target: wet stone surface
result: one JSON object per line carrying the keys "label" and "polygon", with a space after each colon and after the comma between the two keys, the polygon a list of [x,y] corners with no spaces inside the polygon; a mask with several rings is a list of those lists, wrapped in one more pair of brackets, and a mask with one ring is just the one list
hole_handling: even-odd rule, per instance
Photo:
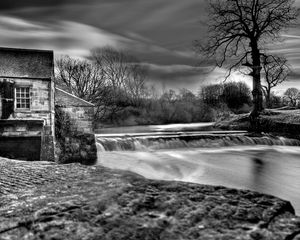
{"label": "wet stone surface", "polygon": [[44,162],[25,162],[0,159],[0,239],[27,239],[117,239],[143,239],[147,240],[156,239],[256,239],[282,239],[286,240],[299,239],[300,235],[300,218],[294,215],[294,210],[290,203],[274,197],[244,190],[238,190],[221,187],[178,182],[159,181],[149,180],[132,173],[112,170],[99,166],[83,166],[79,164],[60,165]]}

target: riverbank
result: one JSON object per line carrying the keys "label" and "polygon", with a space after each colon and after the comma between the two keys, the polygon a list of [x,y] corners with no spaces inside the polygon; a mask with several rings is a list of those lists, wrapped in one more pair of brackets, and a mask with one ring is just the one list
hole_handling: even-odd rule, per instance
{"label": "riverbank", "polygon": [[132,173],[108,169],[100,166],[85,166],[78,164],[58,165],[46,162],[25,162],[1,159],[0,168],[0,239],[119,239],[241,239],[295,239],[300,233],[300,218],[294,215],[294,210],[290,203],[271,196],[244,190],[227,189],[223,187],[202,185],[187,183],[149,180]]}
{"label": "riverbank", "polygon": [[[287,136],[288,137],[300,139],[300,110],[279,110],[273,109],[275,110],[266,110],[260,115],[258,120],[259,122],[259,131],[266,133],[271,133],[275,135]],[[249,114],[241,114],[239,115],[232,115],[226,118],[220,120],[215,124],[215,128],[219,129],[228,130],[242,130],[251,131],[251,127],[249,118]]]}

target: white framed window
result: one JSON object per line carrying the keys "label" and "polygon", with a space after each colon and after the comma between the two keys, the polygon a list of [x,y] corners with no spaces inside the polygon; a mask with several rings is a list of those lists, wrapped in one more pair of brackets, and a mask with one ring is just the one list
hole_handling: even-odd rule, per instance
{"label": "white framed window", "polygon": [[16,87],[15,90],[15,105],[16,109],[19,109],[30,110],[30,87]]}

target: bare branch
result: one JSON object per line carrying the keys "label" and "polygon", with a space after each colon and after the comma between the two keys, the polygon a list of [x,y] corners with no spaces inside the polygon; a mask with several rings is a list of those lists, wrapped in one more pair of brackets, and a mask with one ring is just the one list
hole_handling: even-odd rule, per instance
{"label": "bare branch", "polygon": [[[225,80],[229,77],[233,69],[237,69],[242,66],[252,69],[250,74],[253,78],[253,99],[254,105],[253,116],[262,111],[262,98],[261,71],[263,67],[261,60],[261,54],[265,44],[269,39],[278,40],[281,32],[287,28],[296,20],[298,12],[294,5],[294,0],[209,0],[209,15],[210,19],[208,23],[209,31],[207,42],[203,43],[197,40],[195,47],[198,53],[202,54],[207,58],[214,58],[216,66],[221,67],[225,65],[229,70]],[[285,80],[285,71],[277,71],[273,72],[272,78],[281,79],[277,81],[272,81],[271,87]]]}

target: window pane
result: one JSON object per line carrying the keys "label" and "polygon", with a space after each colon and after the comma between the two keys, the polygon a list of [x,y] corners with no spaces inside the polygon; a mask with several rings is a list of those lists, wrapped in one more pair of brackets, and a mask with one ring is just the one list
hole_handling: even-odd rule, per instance
{"label": "window pane", "polygon": [[18,87],[20,88],[16,88],[16,108],[25,109],[30,109],[30,88],[28,87]]}

